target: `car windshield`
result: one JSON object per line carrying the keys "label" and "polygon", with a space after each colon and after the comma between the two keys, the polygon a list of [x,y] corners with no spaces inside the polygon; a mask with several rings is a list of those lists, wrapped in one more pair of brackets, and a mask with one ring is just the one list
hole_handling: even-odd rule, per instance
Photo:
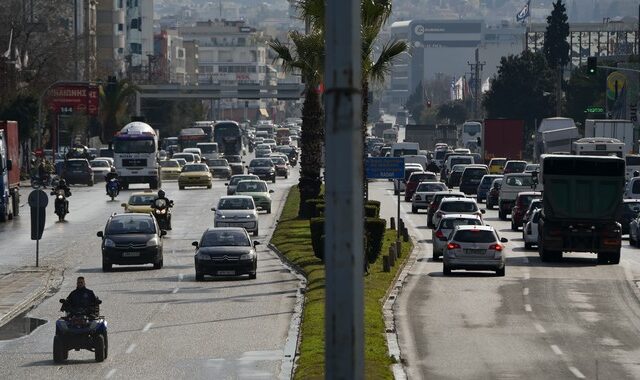
{"label": "car windshield", "polygon": [[481,186],[482,185],[489,185],[497,178],[495,177],[488,177],[486,176],[482,178]]}
{"label": "car windshield", "polygon": [[154,194],[149,194],[147,195],[132,195],[129,199],[128,204],[131,205],[150,205],[154,200],[157,196]]}
{"label": "car windshield", "polygon": [[452,158],[450,162],[451,166],[453,167],[454,165],[461,164],[471,164],[473,163],[473,159],[470,157],[459,157],[457,158]]}
{"label": "car windshield", "polygon": [[453,172],[458,172],[462,173],[465,170],[466,166],[464,165],[455,165],[452,169]]}
{"label": "car windshield", "polygon": [[272,157],[271,159],[274,164],[279,165],[283,165],[287,162],[282,158],[280,157]]}
{"label": "car windshield", "polygon": [[212,160],[208,161],[209,165],[212,166],[228,166],[228,161],[225,159],[215,159],[217,160]]}
{"label": "car windshield", "polygon": [[513,177],[508,177],[506,180],[506,184],[510,186],[525,186],[530,187],[532,184],[532,180],[531,176],[511,176]]}
{"label": "car windshield", "polygon": [[495,165],[504,166],[506,164],[507,160],[505,159],[492,159],[490,163],[491,166]]}
{"label": "car windshield", "polygon": [[440,209],[441,211],[450,212],[473,212],[477,211],[477,204],[470,202],[452,201],[454,202],[445,202],[441,204]]}
{"label": "car windshield", "polygon": [[251,160],[250,167],[271,167],[274,165],[271,159],[257,160]]}
{"label": "car windshield", "polygon": [[254,205],[252,199],[248,198],[221,198],[218,205],[218,210],[250,210],[254,209]]}
{"label": "car windshield", "polygon": [[236,156],[230,155],[232,156],[225,156],[226,159],[228,163],[240,163],[242,162],[242,158],[240,156]]}
{"label": "car windshield", "polygon": [[460,230],[455,233],[454,240],[459,242],[474,243],[491,243],[497,241],[496,237],[492,231],[484,230]]}
{"label": "car windshield", "polygon": [[460,225],[482,225],[482,222],[478,219],[458,218],[454,218],[456,219],[450,218],[452,219],[444,219],[440,222],[439,229],[448,229],[450,230]]}
{"label": "car windshield", "polygon": [[518,172],[519,170],[520,172],[524,171],[527,165],[527,163],[525,162],[508,162],[505,168],[513,172],[514,171]]}
{"label": "car windshield", "polygon": [[237,184],[236,192],[240,193],[243,192],[267,192],[267,187],[265,183],[256,181],[242,181]]}
{"label": "car windshield", "polygon": [[109,162],[102,160],[93,160],[95,161],[91,161],[90,164],[92,168],[106,168],[110,167],[110,166]]}
{"label": "car windshield", "polygon": [[152,219],[146,216],[122,216],[112,219],[108,225],[106,231],[106,235],[129,234],[152,234],[157,233]]}
{"label": "car windshield", "polygon": [[185,160],[187,162],[194,162],[194,160],[195,156],[192,154],[179,153],[173,155],[173,158],[181,158]]}
{"label": "car windshield", "polygon": [[439,191],[446,190],[446,186],[444,184],[440,183],[422,183],[417,187],[416,192],[434,192]]}
{"label": "car windshield", "polygon": [[422,173],[416,174],[415,172],[412,176],[411,174],[410,181],[413,182],[421,182],[427,180],[435,180],[437,176],[433,173]]}
{"label": "car windshield", "polygon": [[216,153],[218,152],[218,148],[217,144],[213,143],[209,144],[197,144],[197,149],[198,147],[201,151],[201,152],[206,154],[211,153]]}
{"label": "car windshield", "polygon": [[524,208],[528,208],[531,203],[533,199],[538,197],[541,195],[527,195],[523,196],[520,197],[522,197],[521,202]]}
{"label": "car windshield", "polygon": [[232,231],[226,230],[220,231],[212,230],[206,232],[203,236],[201,240],[200,247],[210,247],[233,246],[251,246],[250,240],[245,232],[241,231]]}
{"label": "car windshield", "polygon": [[160,165],[161,167],[170,168],[179,168],[180,166],[178,162],[176,161],[160,161]]}
{"label": "car windshield", "polygon": [[67,168],[76,169],[81,169],[86,167],[86,162],[81,160],[80,161],[70,160],[68,162],[67,160],[66,166]]}
{"label": "car windshield", "polygon": [[188,164],[190,165],[185,165],[185,166],[182,171],[185,172],[207,172],[207,166],[203,164]]}

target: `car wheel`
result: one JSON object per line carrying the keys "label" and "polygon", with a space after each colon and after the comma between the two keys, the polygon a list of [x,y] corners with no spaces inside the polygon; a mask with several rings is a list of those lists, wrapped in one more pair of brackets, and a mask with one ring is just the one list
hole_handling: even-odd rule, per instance
{"label": "car wheel", "polygon": [[94,181],[90,180],[88,183],[88,187],[89,185],[90,187],[94,185]]}
{"label": "car wheel", "polygon": [[632,236],[631,235],[630,233],[629,240],[629,244],[630,246],[634,246],[636,243]]}
{"label": "car wheel", "polygon": [[184,190],[185,188],[185,186],[183,186],[179,185],[179,190]]}
{"label": "car wheel", "polygon": [[414,207],[412,207],[412,213],[414,214],[418,213],[418,209]]}
{"label": "car wheel", "polygon": [[504,266],[501,268],[496,270],[496,276],[503,277],[505,276],[505,272],[506,266]]}
{"label": "car wheel", "polygon": [[445,276],[447,276],[451,275],[451,270],[448,265],[443,264],[443,275]]}
{"label": "car wheel", "polygon": [[95,361],[98,362],[103,362],[105,359],[105,341],[103,335],[98,335],[94,338],[95,352]]}
{"label": "car wheel", "polygon": [[525,242],[525,249],[530,249],[532,248],[532,244],[530,243]]}
{"label": "car wheel", "polygon": [[257,273],[255,272],[253,272],[249,274],[249,279],[256,279],[257,277]]}
{"label": "car wheel", "polygon": [[58,336],[54,336],[53,345],[53,359],[54,363],[62,363],[65,359],[65,355],[67,352],[64,347],[64,345],[62,341],[62,338]]}
{"label": "car wheel", "polygon": [[270,207],[266,209],[266,213],[269,214],[271,213],[271,207]]}
{"label": "car wheel", "polygon": [[211,189],[212,187],[212,186],[210,183],[208,186],[207,184],[207,189]]}
{"label": "car wheel", "polygon": [[272,183],[276,183],[276,180],[275,175],[272,180]]}
{"label": "car wheel", "polygon": [[160,258],[158,261],[153,264],[153,268],[156,269],[161,269],[163,266],[163,258]]}
{"label": "car wheel", "polygon": [[434,251],[432,254],[432,260],[435,261],[439,259],[439,254]]}
{"label": "car wheel", "polygon": [[506,221],[506,215],[501,211],[499,211],[498,214],[499,219],[504,221],[505,219]]}
{"label": "car wheel", "polygon": [[257,230],[259,229],[257,229],[253,231],[253,236],[258,236],[259,231]]}
{"label": "car wheel", "polygon": [[492,204],[488,202],[486,204],[486,208],[490,210],[494,209],[493,208],[493,204]]}
{"label": "car wheel", "polygon": [[511,230],[513,231],[517,231],[518,229],[518,228],[512,219],[511,224]]}
{"label": "car wheel", "polygon": [[108,262],[104,259],[102,261],[102,268],[103,272],[108,272],[112,270],[112,264]]}
{"label": "car wheel", "polygon": [[204,274],[203,274],[197,270],[196,269],[196,273],[195,275],[196,281],[203,281],[204,279]]}

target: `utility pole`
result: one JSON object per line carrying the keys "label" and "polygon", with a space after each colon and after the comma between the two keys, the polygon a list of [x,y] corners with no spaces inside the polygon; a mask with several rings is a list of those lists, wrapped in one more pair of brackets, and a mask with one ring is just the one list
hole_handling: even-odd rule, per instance
{"label": "utility pole", "polygon": [[74,0],[74,80],[77,81],[79,80],[79,76],[78,45],[78,0]]}
{"label": "utility pole", "polygon": [[326,155],[325,260],[326,282],[325,327],[325,379],[361,380],[364,376],[363,277],[363,211],[362,180],[363,174],[361,122],[362,90],[361,85],[361,69],[360,0],[326,0],[326,24],[326,51],[324,75],[326,88],[325,95],[326,151],[332,153]]}
{"label": "utility pole", "polygon": [[482,82],[481,76],[482,70],[486,62],[480,62],[479,57],[479,50],[477,47],[475,50],[475,59],[474,63],[467,63],[470,67],[474,80],[474,90],[473,113],[474,119],[478,119],[480,112],[480,98]]}

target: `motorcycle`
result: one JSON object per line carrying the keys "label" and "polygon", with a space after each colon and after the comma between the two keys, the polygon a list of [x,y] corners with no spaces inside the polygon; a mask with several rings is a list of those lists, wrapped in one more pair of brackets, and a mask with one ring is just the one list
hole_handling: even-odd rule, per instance
{"label": "motorcycle", "polygon": [[298,159],[297,155],[293,155],[289,157],[289,161],[292,167],[295,167],[297,164]]}
{"label": "motorcycle", "polygon": [[51,195],[55,195],[55,201],[54,205],[55,213],[59,218],[60,222],[64,221],[65,217],[67,213],[67,202],[65,192],[62,188],[57,190],[53,191],[52,190]]}
{"label": "motorcycle", "polygon": [[118,180],[114,178],[111,178],[107,185],[107,192],[113,202],[115,196],[116,198],[119,193],[120,185]]}
{"label": "motorcycle", "polygon": [[49,187],[55,188],[59,181],[59,176],[55,175],[46,174],[42,179],[37,175],[32,176],[30,182],[32,188]]}
{"label": "motorcycle", "polygon": [[167,230],[171,230],[171,207],[173,207],[173,201],[170,201],[167,205],[167,202],[163,199],[156,199],[153,203],[153,208],[154,210],[153,214],[157,221],[160,229]]}
{"label": "motorcycle", "polygon": [[100,300],[97,301],[97,306],[90,308],[79,308],[69,309],[66,305],[67,303],[65,299],[60,299],[65,315],[57,320],[55,334],[53,342],[53,359],[55,363],[61,363],[68,359],[68,354],[69,350],[79,351],[81,349],[85,349],[95,353],[95,362],[103,362],[108,356],[108,347],[107,324],[105,317],[99,315],[99,308]]}

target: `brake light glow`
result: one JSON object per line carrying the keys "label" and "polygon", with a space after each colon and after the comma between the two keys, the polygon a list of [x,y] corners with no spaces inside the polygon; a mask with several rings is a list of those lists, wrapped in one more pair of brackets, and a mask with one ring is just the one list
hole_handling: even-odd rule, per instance
{"label": "brake light glow", "polygon": [[456,243],[448,243],[447,245],[447,249],[449,250],[458,249],[460,248],[460,245]]}
{"label": "brake light glow", "polygon": [[444,238],[444,235],[442,231],[441,230],[437,230],[439,231],[436,231],[435,236],[440,239]]}
{"label": "brake light glow", "polygon": [[494,244],[489,246],[489,249],[497,251],[501,251],[503,250],[503,246],[499,244]]}

